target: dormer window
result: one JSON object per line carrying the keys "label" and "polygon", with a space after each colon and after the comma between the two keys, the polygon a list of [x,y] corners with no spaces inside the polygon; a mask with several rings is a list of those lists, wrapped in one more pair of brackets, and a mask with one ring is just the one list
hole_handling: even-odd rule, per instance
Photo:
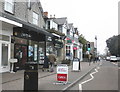
{"label": "dormer window", "polygon": [[13,14],[14,12],[14,0],[5,0],[4,6],[4,10],[8,12]]}

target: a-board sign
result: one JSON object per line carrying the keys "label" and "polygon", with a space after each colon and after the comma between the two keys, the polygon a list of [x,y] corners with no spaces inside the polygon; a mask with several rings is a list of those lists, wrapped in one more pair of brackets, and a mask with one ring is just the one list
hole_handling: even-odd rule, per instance
{"label": "a-board sign", "polygon": [[65,64],[59,64],[57,67],[57,81],[61,81],[64,82],[68,81],[68,66]]}
{"label": "a-board sign", "polygon": [[79,71],[80,69],[80,62],[78,58],[74,58],[76,59],[73,59],[73,68],[72,66],[73,71]]}

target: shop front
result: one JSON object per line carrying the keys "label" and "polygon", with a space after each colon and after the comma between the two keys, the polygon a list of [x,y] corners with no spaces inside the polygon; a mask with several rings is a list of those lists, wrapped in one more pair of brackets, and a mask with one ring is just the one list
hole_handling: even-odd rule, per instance
{"label": "shop front", "polygon": [[2,36],[2,39],[0,39],[0,66],[1,70],[0,68],[1,71],[0,72],[4,72],[9,71],[9,65],[10,51],[10,42],[8,41],[2,41],[5,39],[3,37],[8,37],[6,38],[10,39],[10,37],[5,35],[2,35],[0,33],[0,38]]}
{"label": "shop front", "polygon": [[66,40],[66,59],[68,59],[72,60],[74,55],[73,54],[73,42],[72,38],[67,37]]}
{"label": "shop front", "polygon": [[11,52],[10,48],[11,46],[10,42],[11,44],[11,35],[13,31],[12,27],[13,27],[11,24],[4,22],[0,20],[0,23],[2,27],[0,27],[0,74],[1,72],[5,72],[9,71],[10,67],[9,68],[10,65],[9,60]]}
{"label": "shop front", "polygon": [[75,43],[73,46],[73,56],[74,58],[78,58],[78,47]]}
{"label": "shop front", "polygon": [[59,37],[54,36],[53,38],[54,50],[54,51],[56,55],[57,59],[56,63],[61,63],[59,62],[63,60],[63,55],[62,51],[64,44],[62,39],[60,38],[63,36]]}
{"label": "shop front", "polygon": [[16,18],[16,17],[10,15],[5,13],[1,13],[0,16],[0,49],[0,72],[9,71],[10,71],[10,64],[9,59],[17,58],[18,62],[14,65],[19,69],[23,69],[26,62],[38,62],[38,64],[41,60],[41,54],[43,58],[43,56],[46,55],[46,36],[52,36],[52,34],[51,34],[45,30],[37,26],[26,22]]}
{"label": "shop front", "polygon": [[46,49],[45,51],[46,47],[45,45],[46,41],[46,35],[36,32],[32,30],[30,30],[23,28],[17,28],[19,27],[15,28],[14,27],[13,32],[12,42],[14,45],[14,59],[15,57],[18,61],[15,66],[16,66],[17,69],[24,69],[25,63],[28,62],[38,62],[38,64],[44,62],[44,57],[46,54],[45,55]]}

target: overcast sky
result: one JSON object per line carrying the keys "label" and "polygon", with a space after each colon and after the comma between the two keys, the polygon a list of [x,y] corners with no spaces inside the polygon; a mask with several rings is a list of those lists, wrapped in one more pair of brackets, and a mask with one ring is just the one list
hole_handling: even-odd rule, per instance
{"label": "overcast sky", "polygon": [[69,23],[73,23],[75,28],[76,27],[77,27],[79,31],[79,33],[84,35],[84,36],[88,41],[95,42],[95,35],[96,35],[98,40],[97,41],[98,51],[101,53],[103,53],[106,46],[106,39],[107,39],[113,36],[118,34],[118,1],[120,1],[120,0],[40,0],[44,11],[48,11],[49,16],[55,14],[56,18],[63,17],[67,17]]}

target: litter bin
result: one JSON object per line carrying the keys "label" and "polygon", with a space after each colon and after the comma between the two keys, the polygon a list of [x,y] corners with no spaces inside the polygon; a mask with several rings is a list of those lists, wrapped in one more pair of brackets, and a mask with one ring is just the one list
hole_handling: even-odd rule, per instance
{"label": "litter bin", "polygon": [[28,91],[26,92],[31,91],[35,91],[36,92],[38,89],[38,63],[36,62],[27,62],[25,65],[24,79],[24,91]]}

